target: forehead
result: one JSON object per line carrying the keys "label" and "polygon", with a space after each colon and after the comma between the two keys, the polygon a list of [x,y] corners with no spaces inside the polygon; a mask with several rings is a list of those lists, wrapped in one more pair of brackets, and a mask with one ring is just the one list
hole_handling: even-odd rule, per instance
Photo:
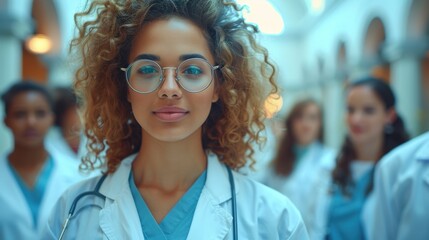
{"label": "forehead", "polygon": [[370,87],[366,86],[355,86],[350,89],[348,93],[347,100],[348,104],[349,104],[372,105],[370,106],[378,105],[382,106],[384,105],[380,98],[377,95]]}
{"label": "forehead", "polygon": [[41,93],[36,91],[25,91],[17,94],[12,98],[9,106],[10,110],[16,109],[20,108],[20,109],[24,108],[37,107],[43,107],[50,108],[49,103],[45,96]]}
{"label": "forehead", "polygon": [[202,30],[195,24],[189,20],[177,17],[172,17],[168,19],[155,20],[144,25],[133,40],[129,58],[129,62],[132,62],[139,54],[150,54],[158,56],[161,62],[166,61],[177,61],[181,55],[190,54],[200,54],[212,63],[213,59],[207,41]]}

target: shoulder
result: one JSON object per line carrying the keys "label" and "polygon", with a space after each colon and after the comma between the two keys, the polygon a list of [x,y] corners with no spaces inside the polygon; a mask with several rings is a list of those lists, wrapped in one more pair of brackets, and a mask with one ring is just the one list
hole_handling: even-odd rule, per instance
{"label": "shoulder", "polygon": [[313,147],[319,155],[320,159],[320,161],[319,163],[321,167],[326,169],[329,170],[333,169],[335,166],[335,160],[337,153],[335,150],[319,142],[318,142],[314,144]]}
{"label": "shoulder", "polygon": [[245,205],[249,207],[243,210],[246,221],[252,221],[256,215],[257,226],[262,227],[273,226],[273,231],[277,231],[281,239],[297,235],[301,236],[307,236],[304,224],[300,213],[291,201],[284,195],[266,186],[247,177],[237,173],[234,177],[238,180],[235,181],[239,184],[239,190],[237,194],[237,202],[241,203],[246,202],[246,204],[237,204],[243,209]]}
{"label": "shoulder", "polygon": [[413,163],[411,162],[417,162],[417,160],[424,160],[429,161],[429,132],[426,133],[415,138],[401,145],[394,149],[382,158],[379,164],[379,168],[383,170],[386,169],[398,170],[410,167]]}

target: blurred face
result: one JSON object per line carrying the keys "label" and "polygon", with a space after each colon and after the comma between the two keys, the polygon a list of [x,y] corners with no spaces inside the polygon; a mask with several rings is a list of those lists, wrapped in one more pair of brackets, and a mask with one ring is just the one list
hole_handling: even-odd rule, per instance
{"label": "blurred face", "polygon": [[357,86],[350,89],[347,98],[347,110],[346,121],[348,126],[349,134],[353,143],[359,144],[360,143],[364,144],[373,142],[373,141],[383,137],[384,126],[390,122],[390,113],[385,108],[383,103],[370,87],[364,86]]}
{"label": "blurred face", "polygon": [[62,128],[63,135],[66,141],[72,149],[73,151],[77,152],[79,147],[80,142],[80,138],[81,124],[78,112],[77,107],[71,107],[66,111],[65,111],[63,119],[61,128]]}
{"label": "blurred face", "polygon": [[48,130],[52,126],[54,118],[52,111],[48,102],[42,94],[32,91],[27,92],[23,92],[15,96],[10,104],[8,112],[5,118],[5,125],[11,130],[14,137],[15,144],[18,145],[28,147],[33,147],[43,145],[43,142]]}
{"label": "blurred face", "polygon": [[[128,94],[128,99],[131,104],[134,116],[142,128],[144,139],[152,138],[162,141],[171,142],[184,140],[192,136],[201,139],[201,127],[209,115],[212,103],[219,99],[215,89],[213,80],[208,87],[199,92],[188,92],[181,87],[176,80],[176,72],[172,69],[163,69],[164,81],[155,91],[148,93],[138,93],[129,87]],[[202,32],[196,25],[189,21],[181,18],[172,18],[167,20],[156,20],[145,25],[136,36],[133,42],[129,58],[130,63],[139,60],[152,60],[156,62],[162,67],[176,67],[183,61],[190,58],[198,58],[207,60],[213,66],[214,60]],[[139,74],[151,74],[155,70],[146,66],[139,69]],[[200,71],[193,65],[186,69],[186,73],[193,74]]]}
{"label": "blurred face", "polygon": [[307,145],[318,139],[321,126],[321,119],[319,107],[314,104],[308,104],[303,110],[301,115],[296,118],[292,123],[293,133],[296,140],[299,145]]}

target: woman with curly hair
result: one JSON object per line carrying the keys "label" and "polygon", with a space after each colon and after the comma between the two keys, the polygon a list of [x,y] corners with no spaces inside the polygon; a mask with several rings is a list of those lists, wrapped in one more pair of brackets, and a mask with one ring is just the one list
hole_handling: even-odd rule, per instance
{"label": "woman with curly hair", "polygon": [[218,0],[155,0],[135,1],[93,1],[85,12],[76,16],[86,18],[86,22],[78,19],[80,34],[72,43],[82,51],[82,65],[78,71],[75,86],[84,102],[84,123],[90,154],[81,163],[89,170],[106,165],[107,174],[84,182],[68,190],[59,201],[46,229],[46,238],[87,239],[237,239],[237,235],[242,239],[307,239],[307,234],[299,213],[286,197],[235,172],[253,158],[252,144],[260,142],[259,134],[263,127],[264,113],[262,105],[266,96],[278,90],[274,80],[274,66],[268,59],[267,51],[255,42],[256,28],[244,22],[236,4]]}
{"label": "woman with curly hair", "polygon": [[396,112],[395,107],[396,100],[394,94],[389,85],[379,78],[367,77],[351,83],[347,93],[347,109],[346,120],[348,128],[348,134],[338,155],[336,165],[332,175],[333,182],[332,193],[330,200],[330,204],[327,208],[327,239],[365,239],[362,221],[367,198],[373,187],[373,172],[376,164],[389,151],[408,140],[408,135],[405,130],[404,125],[400,117]]}

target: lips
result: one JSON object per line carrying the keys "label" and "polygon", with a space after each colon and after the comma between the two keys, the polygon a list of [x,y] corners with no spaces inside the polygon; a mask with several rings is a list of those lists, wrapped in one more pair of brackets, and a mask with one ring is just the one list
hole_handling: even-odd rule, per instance
{"label": "lips", "polygon": [[29,138],[34,138],[39,136],[39,135],[38,131],[37,131],[33,129],[27,129],[29,130],[25,130],[23,134],[24,137]]}
{"label": "lips", "polygon": [[181,120],[190,112],[186,110],[178,107],[161,107],[161,108],[155,110],[153,113],[158,119],[164,122],[176,122]]}
{"label": "lips", "polygon": [[359,134],[363,133],[363,128],[359,127],[351,127],[351,132],[355,134]]}

